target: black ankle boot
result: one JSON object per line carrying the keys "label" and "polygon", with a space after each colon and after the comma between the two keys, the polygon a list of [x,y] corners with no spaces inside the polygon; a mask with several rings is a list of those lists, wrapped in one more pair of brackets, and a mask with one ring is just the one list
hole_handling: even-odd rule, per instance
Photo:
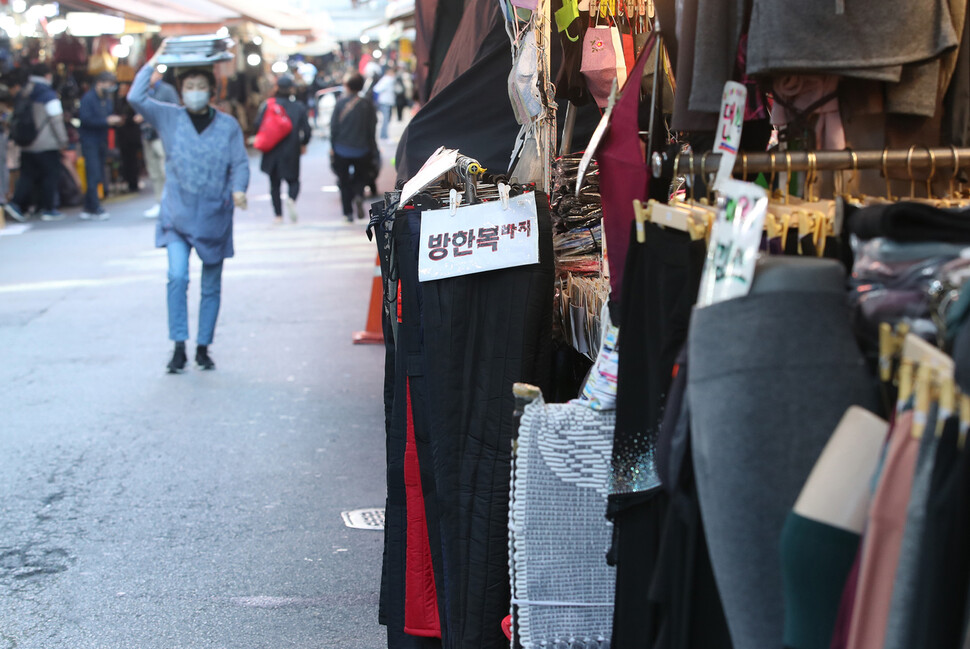
{"label": "black ankle boot", "polygon": [[197,345],[195,360],[199,368],[205,370],[215,370],[215,364],[209,356],[207,350],[207,346],[203,345]]}
{"label": "black ankle boot", "polygon": [[167,366],[168,373],[175,374],[184,370],[187,360],[184,342],[176,342],[173,355]]}

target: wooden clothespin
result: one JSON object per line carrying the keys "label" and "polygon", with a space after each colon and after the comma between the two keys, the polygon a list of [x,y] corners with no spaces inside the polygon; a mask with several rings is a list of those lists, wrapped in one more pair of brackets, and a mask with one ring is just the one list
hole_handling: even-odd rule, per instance
{"label": "wooden clothespin", "polygon": [[909,324],[901,323],[894,328],[888,323],[881,323],[879,327],[879,361],[880,381],[887,383],[893,380],[893,363],[902,356],[904,340],[910,329]]}
{"label": "wooden clothespin", "polygon": [[823,214],[818,220],[817,247],[818,256],[823,257],[826,249],[826,245],[829,239],[835,237],[835,213],[830,214]]}
{"label": "wooden clothespin", "polygon": [[902,354],[903,360],[908,360],[919,366],[927,366],[937,372],[940,377],[953,377],[955,364],[950,356],[935,346],[916,335],[908,332],[903,341]]}
{"label": "wooden clothespin", "polygon": [[649,204],[645,207],[638,199],[634,199],[633,204],[636,227],[636,236],[637,242],[642,244],[646,242],[645,224],[651,220],[650,208]]}
{"label": "wooden clothespin", "polygon": [[908,403],[913,394],[915,369],[913,362],[905,360],[901,362],[897,375],[898,389],[897,412],[901,412]]}
{"label": "wooden clothespin", "polygon": [[956,410],[956,386],[953,377],[945,376],[941,378],[939,389],[939,415],[937,419],[935,431],[935,437],[940,438],[942,436],[945,423]]}
{"label": "wooden clothespin", "polygon": [[915,391],[916,395],[916,406],[914,412],[914,421],[912,434],[916,438],[921,438],[926,426],[926,420],[933,394],[934,385],[941,384],[945,380],[952,381],[954,376],[954,360],[941,350],[914,334],[910,333],[904,337],[902,352],[902,362],[911,364],[917,367]]}
{"label": "wooden clothespin", "polygon": [[701,228],[706,229],[706,222],[699,216],[695,218],[693,208],[686,204],[663,204],[651,198],[645,207],[639,200],[634,200],[634,209],[636,224],[637,240],[641,243],[645,242],[645,223],[650,222],[662,227],[674,229],[692,234],[692,239],[695,241],[693,233],[698,230],[698,221]]}
{"label": "wooden clothespin", "polygon": [[666,205],[650,199],[649,204],[651,221],[655,224],[666,228],[670,228],[685,232],[689,232],[689,221],[691,213],[690,209],[677,205]]}
{"label": "wooden clothespin", "polygon": [[926,427],[931,401],[932,387],[934,375],[934,369],[929,365],[920,365],[916,371],[915,386],[914,384],[915,399],[912,428],[912,436],[916,439],[921,439]]}
{"label": "wooden clothespin", "polygon": [[[782,249],[786,249],[789,228],[792,222],[792,212],[795,211],[784,206],[776,203],[769,203],[768,214],[777,232],[777,236],[781,238]],[[770,229],[769,231],[769,237],[774,238]]]}
{"label": "wooden clothespin", "polygon": [[698,241],[703,240],[709,243],[715,217],[710,211],[704,210],[692,210],[689,219],[689,227],[688,232],[692,241]]}
{"label": "wooden clothespin", "polygon": [[879,325],[879,365],[880,379],[883,383],[887,383],[892,380],[892,371],[893,361],[900,349],[899,342],[894,333],[892,326],[888,322],[884,322]]}

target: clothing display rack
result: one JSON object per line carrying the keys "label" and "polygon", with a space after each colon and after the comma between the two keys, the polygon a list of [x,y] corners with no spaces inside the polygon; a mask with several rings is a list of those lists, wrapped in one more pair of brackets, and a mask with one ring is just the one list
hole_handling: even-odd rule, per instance
{"label": "clothing display rack", "polygon": [[[777,173],[797,171],[894,170],[904,169],[910,172],[915,169],[930,170],[929,176],[933,178],[934,172],[950,171],[955,175],[960,170],[970,167],[970,148],[949,147],[945,148],[912,147],[908,150],[896,149],[873,150],[811,151],[799,151],[756,153],[743,152],[738,155],[733,170],[735,174],[744,175],[748,173]],[[655,152],[651,157],[651,170],[654,178],[669,177],[679,174],[712,174],[718,170],[722,154],[711,152],[671,156],[664,152]]]}
{"label": "clothing display rack", "polygon": [[[970,643],[970,257],[970,0],[887,0],[875,3],[799,3],[764,0],[466,0],[463,25],[477,12],[488,27],[475,63],[454,72],[466,87],[432,97],[410,124],[412,159],[399,179],[406,182],[440,144],[467,154],[409,201],[388,201],[372,210],[384,280],[388,489],[381,611],[390,649],[767,649],[958,649]],[[536,242],[540,254],[491,268],[495,225],[528,200],[530,208],[498,242],[500,253]],[[435,131],[447,105],[465,106],[474,94],[475,111],[455,111],[456,132]],[[511,157],[490,152],[501,126]],[[512,105],[497,107],[494,131],[485,107],[496,97]],[[490,135],[472,147],[461,130]],[[730,169],[721,169],[724,152],[736,152]]]}

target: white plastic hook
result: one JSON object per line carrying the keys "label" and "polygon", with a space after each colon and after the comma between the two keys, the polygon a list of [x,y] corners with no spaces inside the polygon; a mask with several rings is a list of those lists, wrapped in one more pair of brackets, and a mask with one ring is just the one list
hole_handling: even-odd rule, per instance
{"label": "white plastic hook", "polygon": [[498,191],[503,210],[508,210],[510,206],[510,194],[511,188],[508,184],[499,182],[498,187]]}
{"label": "white plastic hook", "polygon": [[456,214],[457,210],[461,203],[463,195],[459,193],[456,189],[452,188],[449,195],[449,206],[451,215],[453,216]]}

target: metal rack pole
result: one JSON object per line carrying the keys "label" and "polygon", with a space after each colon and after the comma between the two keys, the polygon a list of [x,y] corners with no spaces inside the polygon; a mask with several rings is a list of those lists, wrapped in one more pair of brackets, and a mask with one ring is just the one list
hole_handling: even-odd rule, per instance
{"label": "metal rack pole", "polygon": [[[802,151],[763,153],[740,153],[734,167],[734,173],[780,173],[811,170],[823,171],[840,170],[893,170],[906,169],[912,176],[919,170],[919,178],[933,177],[944,179],[963,169],[970,168],[970,148],[947,147],[943,148],[914,147],[908,150],[896,149],[850,151],[852,150],[806,152]],[[709,153],[689,155],[679,155],[679,161],[664,152],[655,152],[651,158],[651,169],[654,177],[673,176],[676,161],[677,174],[711,174],[716,173],[721,154]],[[946,175],[940,174],[941,170],[950,173]]]}
{"label": "metal rack pole", "polygon": [[539,67],[540,90],[544,95],[546,110],[540,121],[539,132],[539,150],[542,155],[542,168],[541,189],[548,194],[552,191],[552,164],[557,147],[557,105],[555,101],[554,85],[551,80],[552,68],[552,32],[551,28],[553,16],[551,0],[539,0],[536,15],[537,21],[536,28],[537,48],[540,54]]}

